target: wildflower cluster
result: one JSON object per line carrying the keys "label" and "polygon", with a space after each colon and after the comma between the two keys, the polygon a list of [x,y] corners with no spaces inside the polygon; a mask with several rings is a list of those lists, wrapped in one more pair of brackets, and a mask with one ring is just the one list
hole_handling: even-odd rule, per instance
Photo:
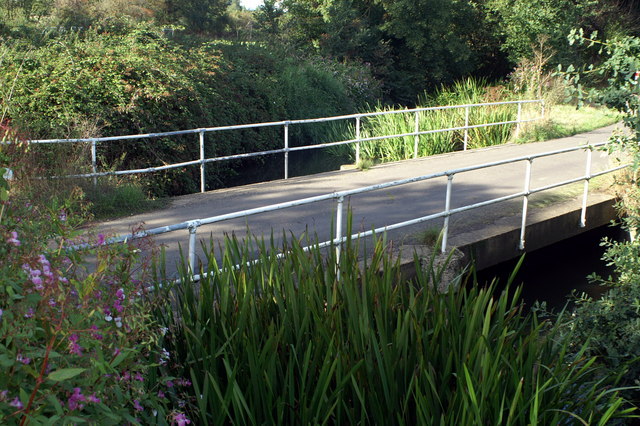
{"label": "wildflower cluster", "polygon": [[[45,209],[8,200],[1,202],[4,214],[0,219],[0,369],[0,424],[16,424],[48,422],[75,423],[99,421],[103,424],[190,424],[184,413],[187,402],[181,395],[189,391],[189,381],[166,374],[166,361],[172,356],[161,348],[162,329],[156,324],[151,313],[156,303],[144,283],[149,281],[150,269],[141,256],[139,247],[105,245],[105,236],[83,237],[83,242],[94,248],[81,253],[67,250],[68,242],[79,240],[78,222],[64,205]],[[89,253],[95,260],[90,262],[86,260]]]}

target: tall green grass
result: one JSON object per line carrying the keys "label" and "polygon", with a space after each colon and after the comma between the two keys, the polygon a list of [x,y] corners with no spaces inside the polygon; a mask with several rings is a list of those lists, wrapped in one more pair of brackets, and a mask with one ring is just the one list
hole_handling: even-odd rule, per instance
{"label": "tall green grass", "polygon": [[[194,395],[190,413],[202,424],[427,424],[451,425],[472,424],[541,424],[606,423],[609,419],[629,415],[630,410],[611,387],[615,380],[602,374],[594,359],[569,351],[567,341],[560,339],[556,326],[522,310],[517,289],[494,296],[495,287],[463,286],[461,290],[439,293],[428,285],[430,278],[439,277],[438,271],[417,269],[417,278],[409,282],[402,280],[398,263],[388,253],[381,239],[374,243],[373,255],[360,267],[357,245],[348,241],[338,257],[334,250],[304,249],[299,241],[287,240],[280,246],[262,241],[242,243],[231,237],[220,254],[210,250],[208,276],[198,283],[190,282],[186,269],[182,273],[183,284],[174,289],[172,306],[160,319],[170,329],[164,346],[172,351],[172,359],[192,378]],[[257,249],[261,260],[251,266],[246,265]],[[282,259],[275,257],[280,251],[288,254]]]}
{"label": "tall green grass", "polygon": [[[482,103],[491,102],[496,93],[490,93],[486,82],[470,78],[456,83],[450,87],[443,88],[429,96],[425,94],[419,99],[418,107],[425,107]],[[405,113],[401,114],[387,114],[364,118],[361,127],[361,137],[367,138],[415,132],[415,113]],[[367,142],[361,144],[361,155],[365,158],[373,158],[385,161],[395,161],[414,158],[414,136],[385,139],[381,141]],[[428,134],[419,136],[418,156],[426,156],[444,153],[462,149],[464,144],[464,130],[456,130],[445,132]],[[465,109],[447,109],[446,110],[426,111],[418,113],[419,130],[424,131],[462,127],[465,125]],[[475,148],[507,143],[515,125],[498,125],[494,126],[469,129],[467,139],[467,148]],[[488,124],[515,120],[517,116],[517,105],[501,105],[486,107],[474,107],[469,109],[469,124]],[[393,108],[377,106],[375,112],[391,111]]]}

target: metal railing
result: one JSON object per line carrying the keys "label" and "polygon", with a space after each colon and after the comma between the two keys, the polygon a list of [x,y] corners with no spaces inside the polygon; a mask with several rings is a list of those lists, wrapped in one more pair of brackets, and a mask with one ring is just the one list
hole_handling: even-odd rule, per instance
{"label": "metal railing", "polygon": [[[205,218],[192,220],[108,239],[108,243],[125,242],[132,239],[188,229],[189,236],[188,259],[192,274],[196,270],[196,235],[200,226],[298,206],[310,204],[332,199],[336,201],[335,228],[335,237],[313,246],[325,247],[335,245],[337,250],[340,250],[340,245],[349,238],[354,239],[409,226],[444,217],[443,236],[440,251],[445,252],[448,244],[449,222],[451,216],[456,214],[486,206],[522,197],[522,215],[519,244],[519,250],[525,249],[525,232],[527,224],[528,202],[531,195],[573,183],[584,182],[580,227],[585,227],[589,182],[592,178],[626,168],[628,163],[593,173],[591,169],[593,150],[606,144],[607,142],[597,143],[524,156],[410,178],[316,196]],[[349,236],[343,235],[345,197],[437,178],[447,177],[444,210],[436,213],[378,227],[369,231],[359,232]],[[451,209],[451,201],[454,176],[459,174],[519,162],[525,162],[526,166],[524,173],[523,190],[515,193]],[[535,159],[568,153],[582,150],[586,151],[585,175],[532,189],[531,184],[532,167]]]}
{"label": "metal railing", "polygon": [[[515,135],[519,132],[521,124],[544,118],[544,100],[520,100],[513,101],[418,108],[345,115],[321,118],[272,122],[204,128],[166,132],[94,138],[33,140],[29,143],[40,144],[69,143],[91,143],[91,161],[92,173],[79,174],[64,176],[71,178],[92,178],[95,185],[98,177],[107,176],[148,173],[194,165],[200,165],[200,192],[205,192],[205,165],[214,162],[243,159],[274,154],[284,154],[284,179],[289,179],[289,152],[317,149],[350,144],[355,144],[355,155],[356,163],[360,162],[360,144],[369,142],[402,137],[414,137],[414,158],[418,158],[418,149],[421,135],[457,131],[463,131],[463,149],[466,150],[469,138],[469,130],[487,127],[512,124],[516,124]],[[198,135],[199,151],[199,158],[189,161],[146,168],[98,172],[97,159],[97,144],[106,142],[168,137],[193,134]],[[205,133],[218,132],[279,126],[283,127],[283,148],[214,157],[205,157]],[[303,146],[290,146],[289,130],[291,126],[307,124],[333,122],[342,120],[355,120],[355,138],[353,139]],[[414,114],[415,123],[413,132],[369,137],[361,137],[363,117],[364,118],[392,114]],[[465,109],[464,125],[440,129],[420,129],[420,114],[428,111],[449,110]],[[490,123],[470,124],[470,111],[474,108],[499,106],[502,105],[517,105],[516,119]],[[522,105],[536,103],[540,105],[540,115],[533,118],[522,118]]]}

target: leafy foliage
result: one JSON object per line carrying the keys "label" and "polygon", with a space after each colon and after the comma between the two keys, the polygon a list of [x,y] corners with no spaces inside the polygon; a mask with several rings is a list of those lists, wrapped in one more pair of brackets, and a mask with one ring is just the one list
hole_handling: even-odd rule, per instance
{"label": "leafy foliage", "polygon": [[[60,36],[52,35],[35,45],[14,39],[2,48],[0,59],[6,71],[0,78],[2,88],[8,88],[2,97],[8,125],[31,138],[86,137],[167,131],[171,130],[279,120],[299,116],[301,112],[330,115],[355,111],[357,105],[375,98],[376,84],[364,68],[305,58],[286,58],[283,51],[268,49],[257,43],[204,42],[187,36],[179,40],[167,38],[158,28],[147,24],[132,25],[126,21],[111,21],[84,32]],[[103,143],[98,146],[100,169],[107,170],[117,163],[122,168],[142,168],[199,158],[198,135],[178,138]],[[207,136],[206,151],[209,156],[258,151],[281,147],[282,136],[274,128]],[[198,187],[199,171],[195,167],[185,170],[164,172],[145,182],[149,192],[158,195],[192,192]],[[234,173],[226,166],[210,166],[207,175],[209,189],[233,183]],[[314,143],[322,132],[304,135],[307,143]],[[236,166],[257,167],[261,162],[246,161]],[[91,167],[87,157],[84,171]]]}
{"label": "leafy foliage", "polygon": [[[5,424],[43,424],[92,423],[99,419],[101,424],[168,424],[184,415],[177,407],[183,386],[171,388],[173,382],[186,383],[167,374],[166,368],[159,368],[168,358],[159,345],[163,333],[150,314],[156,301],[147,292],[151,269],[138,254],[140,248],[131,245],[105,246],[103,235],[81,238],[77,228],[83,223],[79,218],[71,214],[73,198],[44,207],[21,202],[13,196],[0,202],[4,215],[0,215],[0,364],[4,372],[0,377],[0,423]],[[70,242],[85,243],[95,248],[82,251],[65,251]],[[89,271],[84,268],[85,261],[90,256],[96,260]]]}

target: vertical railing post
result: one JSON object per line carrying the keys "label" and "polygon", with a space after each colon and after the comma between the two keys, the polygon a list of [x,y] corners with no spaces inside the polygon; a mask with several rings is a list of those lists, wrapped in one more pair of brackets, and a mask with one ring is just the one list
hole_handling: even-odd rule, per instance
{"label": "vertical railing post", "polygon": [[520,127],[522,104],[521,102],[518,102],[517,117],[516,121],[515,138],[518,138],[520,131]]}
{"label": "vertical railing post", "polygon": [[191,275],[195,274],[195,253],[196,239],[197,225],[193,223],[188,225],[189,237],[189,244],[188,251],[189,267]]}
{"label": "vertical railing post", "polygon": [[336,247],[335,246],[336,254],[336,269],[337,279],[340,280],[340,272],[339,268],[340,262],[341,249],[342,241],[341,243],[342,236],[343,212],[344,196],[339,196],[337,200],[336,223],[335,241]]}
{"label": "vertical railing post", "polygon": [[465,108],[465,122],[464,127],[465,125],[464,131],[464,135],[463,150],[467,151],[468,141],[468,136],[469,116],[469,108],[467,105]]}
{"label": "vertical railing post", "polygon": [[289,165],[288,159],[289,157],[289,123],[288,121],[284,123],[284,151],[285,149],[284,156],[284,179],[288,179],[289,173],[288,167]]}
{"label": "vertical railing post", "polygon": [[524,250],[525,246],[525,238],[526,222],[528,210],[528,202],[530,193],[531,177],[532,165],[533,159],[529,157],[527,163],[524,186],[524,191],[523,204],[522,217],[520,237],[519,246],[519,250]]}
{"label": "vertical railing post", "polygon": [[443,229],[443,234],[441,248],[441,252],[445,253],[447,247],[448,233],[450,215],[449,213],[450,209],[452,186],[452,181],[454,177],[453,173],[446,176],[448,177],[447,183],[445,201],[445,215]]}
{"label": "vertical railing post", "polygon": [[418,158],[418,154],[419,136],[419,111],[415,111],[415,124],[414,129],[415,127],[414,144],[414,158]]}
{"label": "vertical railing post", "polygon": [[545,108],[545,103],[543,98],[540,103],[541,103],[541,115],[543,119],[544,119],[546,111]]}
{"label": "vertical railing post", "polygon": [[204,139],[204,132],[202,129],[199,133],[199,138],[200,160],[200,192],[203,193],[205,192],[205,162]]}
{"label": "vertical railing post", "polygon": [[355,136],[356,140],[355,157],[355,163],[357,166],[360,162],[360,140],[361,122],[361,118],[360,116],[356,116],[356,128],[355,132],[356,132]]}
{"label": "vertical railing post", "polygon": [[97,148],[96,144],[97,144],[95,139],[91,139],[91,145],[92,167],[92,173],[94,174],[93,179],[93,181],[94,189],[97,185],[97,176],[94,175],[97,173]]}
{"label": "vertical railing post", "polygon": [[587,152],[586,167],[584,184],[582,206],[580,223],[580,227],[584,228],[586,225],[586,218],[587,200],[589,187],[589,183],[591,178],[591,169],[593,150],[593,146],[589,145],[587,148]]}

